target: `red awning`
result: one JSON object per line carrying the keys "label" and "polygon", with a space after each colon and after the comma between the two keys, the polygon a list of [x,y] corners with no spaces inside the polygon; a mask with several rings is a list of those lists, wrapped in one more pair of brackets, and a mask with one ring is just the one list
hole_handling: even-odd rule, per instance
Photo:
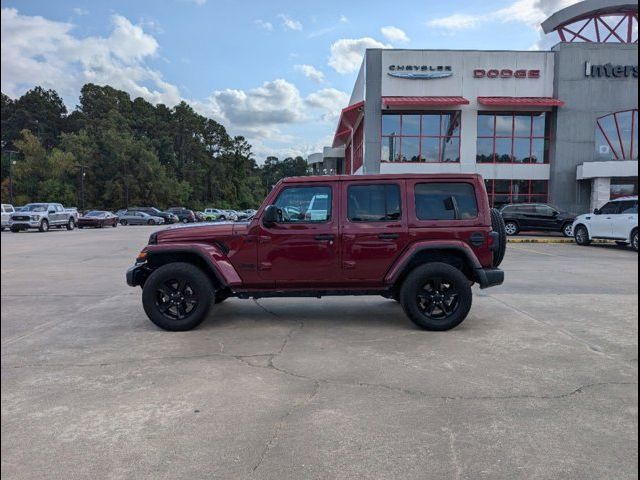
{"label": "red awning", "polygon": [[395,107],[429,107],[448,106],[465,105],[469,104],[469,101],[463,97],[455,96],[414,96],[410,97],[382,97],[382,104],[384,108]]}
{"label": "red awning", "polygon": [[553,107],[555,106],[560,107],[565,105],[565,102],[561,101],[561,100],[549,97],[477,97],[478,103],[486,106],[507,107]]}
{"label": "red awning", "polygon": [[335,147],[344,143],[357,121],[359,116],[363,113],[364,102],[362,101],[346,107],[342,110],[334,138],[333,145]]}

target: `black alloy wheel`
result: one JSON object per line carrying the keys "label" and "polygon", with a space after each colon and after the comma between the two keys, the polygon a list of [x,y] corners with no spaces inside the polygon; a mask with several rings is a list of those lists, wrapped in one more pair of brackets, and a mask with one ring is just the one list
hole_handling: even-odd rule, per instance
{"label": "black alloy wheel", "polygon": [[633,249],[637,252],[638,252],[638,231],[637,229],[632,233],[631,240],[631,245]]}
{"label": "black alloy wheel", "polygon": [[121,225],[126,226],[128,223],[128,221],[124,219],[123,219],[120,221]]}
{"label": "black alloy wheel", "polygon": [[144,310],[151,321],[160,328],[171,331],[185,331],[194,328],[204,320],[214,299],[214,290],[210,281],[203,271],[190,263],[174,262],[161,266],[151,274],[144,285],[142,298]]}
{"label": "black alloy wheel", "polygon": [[404,282],[400,294],[400,301],[407,316],[417,325],[428,330],[441,331],[448,330],[460,324],[467,316],[470,310],[472,302],[471,282],[461,271],[451,265],[444,263],[430,263],[418,267],[411,272]]}

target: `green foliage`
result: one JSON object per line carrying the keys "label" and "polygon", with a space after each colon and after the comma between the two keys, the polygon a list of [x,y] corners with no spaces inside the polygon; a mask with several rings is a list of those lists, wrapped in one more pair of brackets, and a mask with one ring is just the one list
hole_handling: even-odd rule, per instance
{"label": "green foliage", "polygon": [[[251,147],[243,137],[230,137],[223,125],[196,113],[185,101],[171,108],[161,104],[155,106],[141,98],[131,99],[128,93],[110,87],[87,84],[82,88],[79,107],[68,116],[64,104],[55,91],[36,87],[14,101],[2,93],[2,202],[8,202],[8,177],[11,169],[15,205],[33,201],[56,201],[80,207],[117,209],[132,205],[151,205],[163,208],[181,205],[200,210],[206,207],[235,208],[256,208],[276,182],[285,176],[307,175],[307,164],[300,156],[281,161],[271,156],[262,168],[258,166],[252,156]],[[13,169],[6,153],[15,149]]]}

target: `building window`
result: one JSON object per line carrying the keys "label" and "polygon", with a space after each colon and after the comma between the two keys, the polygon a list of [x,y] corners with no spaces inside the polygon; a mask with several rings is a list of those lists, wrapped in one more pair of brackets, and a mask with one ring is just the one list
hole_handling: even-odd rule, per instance
{"label": "building window", "polygon": [[610,192],[610,198],[613,199],[628,196],[633,196],[638,195],[638,178],[624,177],[611,177]]}
{"label": "building window", "polygon": [[515,203],[546,203],[548,200],[548,180],[485,180],[485,183],[491,207],[499,207],[506,204]]}
{"label": "building window", "polygon": [[481,163],[518,163],[537,164],[548,163],[549,151],[549,129],[546,112],[518,113],[508,113],[478,112],[477,149],[476,162]]}
{"label": "building window", "polygon": [[595,130],[595,158],[600,161],[617,160],[638,160],[638,109],[633,109],[609,114],[598,118]]}
{"label": "building window", "polygon": [[382,114],[382,120],[381,160],[389,162],[460,162],[460,111],[448,112],[413,113],[397,114]]}

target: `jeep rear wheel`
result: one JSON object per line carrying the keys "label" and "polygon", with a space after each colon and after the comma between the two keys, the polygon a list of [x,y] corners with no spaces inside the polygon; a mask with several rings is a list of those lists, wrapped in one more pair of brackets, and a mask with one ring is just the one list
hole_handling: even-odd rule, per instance
{"label": "jeep rear wheel", "polygon": [[164,265],[153,272],[144,284],[142,298],[144,310],[151,321],[160,328],[170,331],[184,331],[192,329],[199,325],[206,317],[213,299],[213,288],[207,276],[198,268],[191,264],[180,262],[175,262]]}
{"label": "jeep rear wheel", "polygon": [[408,276],[403,283],[400,295],[400,301],[407,316],[417,325],[427,330],[438,331],[448,330],[457,326],[468,316],[472,303],[471,283],[461,271],[451,265],[443,263],[430,263],[416,268]]}

